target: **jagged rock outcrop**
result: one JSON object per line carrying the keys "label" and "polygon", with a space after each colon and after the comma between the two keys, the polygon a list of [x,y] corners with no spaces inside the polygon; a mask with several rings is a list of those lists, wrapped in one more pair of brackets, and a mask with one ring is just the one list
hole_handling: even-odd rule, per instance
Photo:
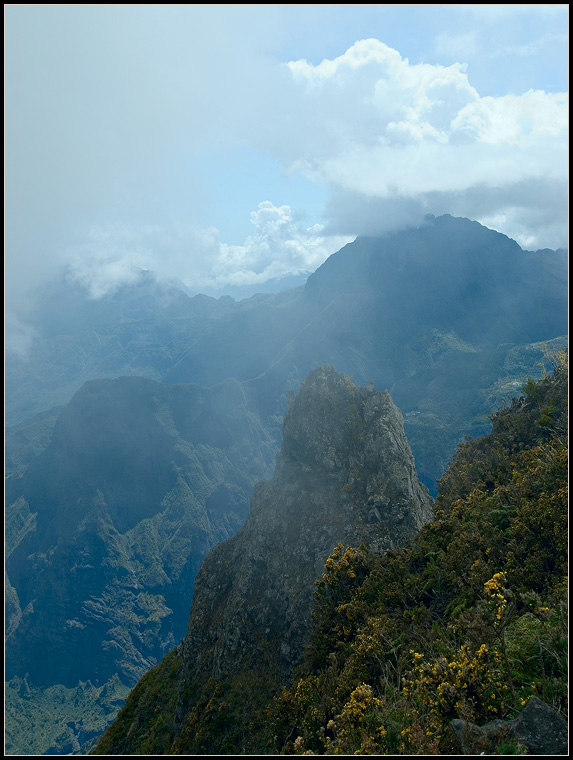
{"label": "jagged rock outcrop", "polygon": [[[301,661],[305,640],[310,628],[314,581],[323,574],[324,563],[338,542],[355,546],[363,544],[379,553],[411,538],[431,515],[431,501],[426,490],[417,479],[413,458],[404,433],[402,416],[387,392],[378,392],[372,387],[358,387],[329,365],[310,372],[285,416],[282,445],[272,480],[257,485],[247,522],[235,537],[213,548],[198,573],[187,635],[182,644],[183,682],[201,677],[226,678],[241,670],[256,669],[281,683],[287,682],[295,666]],[[180,724],[191,706],[181,697],[177,718]]]}
{"label": "jagged rock outcrop", "polygon": [[[258,709],[291,679],[295,666],[302,662],[305,642],[311,629],[315,581],[323,575],[325,562],[338,543],[367,547],[379,553],[411,539],[431,516],[433,502],[417,477],[413,457],[405,436],[402,416],[387,391],[377,392],[373,386],[359,387],[330,365],[310,371],[290,405],[283,425],[283,442],[272,479],[256,486],[247,521],[235,536],[211,549],[197,575],[187,634],[179,647],[136,685],[123,711],[96,747],[95,754],[139,754],[144,746],[148,754],[225,754],[239,745],[242,753],[250,753],[251,726]],[[215,731],[217,746],[201,740],[202,727],[212,719],[213,703],[218,702],[220,730]],[[158,684],[162,684],[162,705],[157,704]],[[221,693],[230,694],[231,707]]]}
{"label": "jagged rock outcrop", "polygon": [[452,726],[464,754],[469,755],[483,755],[510,754],[510,751],[503,751],[503,745],[514,745],[514,754],[518,754],[539,755],[568,755],[568,724],[555,710],[534,695],[520,714],[513,720],[494,720],[481,727],[469,722],[459,719],[452,721]]}

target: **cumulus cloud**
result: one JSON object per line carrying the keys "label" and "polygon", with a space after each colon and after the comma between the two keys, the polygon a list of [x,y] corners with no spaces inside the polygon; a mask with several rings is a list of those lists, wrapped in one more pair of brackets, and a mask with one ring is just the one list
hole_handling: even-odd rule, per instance
{"label": "cumulus cloud", "polygon": [[[522,233],[532,244],[549,245],[544,235],[550,227],[550,240],[563,245],[567,239],[566,212],[558,220],[553,213],[540,226],[538,213],[535,221],[517,210],[545,209],[535,183],[549,189],[550,195],[563,198],[558,208],[563,212],[567,185],[568,99],[567,93],[548,93],[538,90],[500,97],[482,97],[470,83],[462,64],[447,66],[411,63],[379,40],[370,39],[358,42],[342,55],[314,66],[303,60],[287,64],[307,110],[315,108],[314,144],[305,136],[291,167],[328,184],[334,191],[328,208],[331,230],[362,231],[363,215],[360,211],[353,222],[348,208],[360,205],[348,201],[353,193],[357,200],[374,199],[380,231],[409,217],[412,224],[419,219],[419,210],[453,213],[460,208],[463,214],[476,219],[475,198],[488,207],[487,216],[501,232],[516,233],[510,219],[524,221]],[[523,187],[529,187],[530,195],[524,194]],[[347,209],[342,211],[342,197]]]}
{"label": "cumulus cloud", "polygon": [[149,227],[136,228],[123,226],[94,227],[83,245],[68,251],[68,279],[84,288],[93,299],[110,294],[123,285],[136,282],[144,270],[151,270],[160,277],[181,280],[193,293],[203,290],[220,290],[230,286],[258,286],[271,279],[278,280],[290,275],[314,271],[326,258],[353,238],[343,234],[324,235],[320,223],[307,228],[295,219],[289,205],[275,206],[271,201],[262,201],[250,215],[254,230],[240,246],[220,241],[218,229],[179,225],[175,228]]}
{"label": "cumulus cloud", "polygon": [[260,284],[269,279],[280,279],[288,275],[314,271],[326,258],[353,238],[346,235],[324,236],[322,224],[315,224],[310,227],[305,227],[294,219],[290,206],[284,205],[277,207],[269,201],[259,203],[257,211],[251,212],[251,221],[255,227],[255,232],[241,246],[221,244],[216,266],[213,268],[214,284],[221,286],[228,284]]}

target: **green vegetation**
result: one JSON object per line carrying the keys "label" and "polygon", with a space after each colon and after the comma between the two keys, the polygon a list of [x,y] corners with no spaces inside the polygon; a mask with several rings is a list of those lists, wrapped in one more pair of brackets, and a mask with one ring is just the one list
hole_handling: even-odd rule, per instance
{"label": "green vegetation", "polygon": [[[457,754],[459,750],[449,722],[458,717],[480,724],[496,718],[515,718],[533,693],[565,715],[567,708],[567,363],[565,351],[556,357],[554,374],[525,384],[523,396],[492,417],[492,434],[462,444],[440,484],[434,521],[424,527],[410,547],[404,547],[380,556],[363,549],[338,546],[326,564],[325,573],[317,583],[315,625],[306,653],[306,661],[293,682],[270,706],[267,752],[298,754]],[[521,747],[500,747],[504,754],[520,754]]]}
{"label": "green vegetation", "polygon": [[498,755],[519,755],[526,754],[526,749],[522,744],[517,743],[513,740],[499,744],[496,749]]}
{"label": "green vegetation", "polygon": [[147,672],[129,696],[120,713],[122,719],[112,724],[92,754],[129,754],[129,749],[125,750],[124,743],[126,738],[137,745],[141,754],[166,754],[173,738],[173,718],[178,694],[177,679],[181,666],[181,661],[177,656],[175,649],[164,657],[163,661]]}
{"label": "green vegetation", "polygon": [[49,754],[77,754],[81,746],[84,753],[88,751],[103,731],[112,721],[129,693],[129,688],[115,676],[103,686],[95,686],[89,682],[81,682],[74,688],[57,685],[42,689],[29,684],[27,678],[15,677],[5,684],[5,753],[10,754],[30,754],[34,755]]}

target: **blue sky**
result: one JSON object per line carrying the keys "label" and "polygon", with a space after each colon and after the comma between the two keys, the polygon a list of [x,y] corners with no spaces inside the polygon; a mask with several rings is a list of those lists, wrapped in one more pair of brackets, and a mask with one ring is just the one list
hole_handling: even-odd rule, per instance
{"label": "blue sky", "polygon": [[359,234],[378,234],[420,222],[424,213],[466,215],[515,238],[524,248],[559,247],[568,243],[568,5],[9,5],[5,6],[5,290],[8,306],[22,312],[34,288],[62,269],[95,298],[136,277],[142,268],[182,280],[194,292],[256,292],[266,281],[316,269],[326,257]]}

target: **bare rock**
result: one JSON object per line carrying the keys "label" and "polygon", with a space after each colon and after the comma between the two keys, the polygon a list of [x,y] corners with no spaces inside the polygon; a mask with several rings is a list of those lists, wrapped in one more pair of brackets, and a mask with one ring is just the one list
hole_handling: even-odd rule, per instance
{"label": "bare rock", "polygon": [[452,721],[452,726],[463,753],[467,755],[490,755],[503,754],[497,750],[499,745],[512,742],[518,747],[522,747],[527,755],[568,755],[568,725],[558,712],[538,698],[533,696],[518,717],[512,720],[494,720],[480,727],[470,722],[458,719]]}
{"label": "bare rock", "polygon": [[[329,365],[309,372],[284,419],[283,442],[272,480],[257,484],[246,523],[233,538],[212,548],[197,575],[188,631],[181,648],[183,659],[183,686],[196,680],[219,679],[254,670],[267,673],[278,683],[288,683],[295,666],[301,662],[305,641],[311,628],[315,581],[324,573],[324,563],[339,542],[347,546],[364,546],[378,552],[390,549],[413,537],[432,514],[432,501],[417,477],[413,457],[404,433],[403,418],[387,392],[359,386]],[[181,721],[191,706],[181,698],[177,717]]]}

